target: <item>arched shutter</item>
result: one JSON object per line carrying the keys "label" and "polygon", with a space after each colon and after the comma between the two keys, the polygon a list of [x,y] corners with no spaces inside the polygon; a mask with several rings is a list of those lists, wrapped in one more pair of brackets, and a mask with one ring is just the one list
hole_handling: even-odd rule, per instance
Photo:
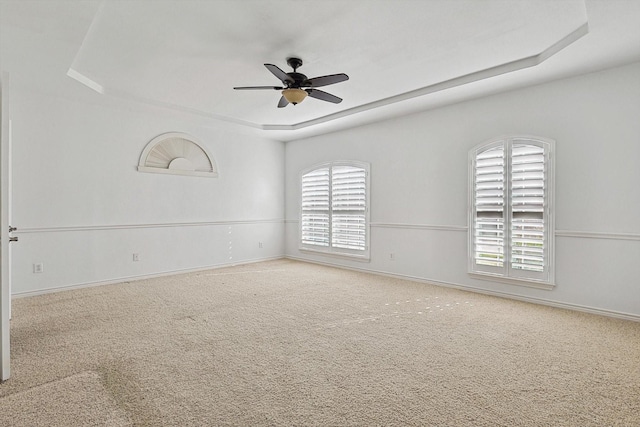
{"label": "arched shutter", "polygon": [[487,266],[504,267],[504,232],[505,210],[504,201],[505,173],[504,146],[500,145],[477,153],[475,158],[474,197],[475,204],[474,227],[474,264]]}
{"label": "arched shutter", "polygon": [[330,217],[330,202],[329,198],[330,190],[330,169],[327,167],[312,171],[302,176],[302,197],[301,240],[303,244],[325,247],[329,247]]}
{"label": "arched shutter", "polygon": [[544,219],[545,203],[545,156],[544,149],[538,146],[520,142],[514,142],[511,151],[511,209],[512,213],[511,228],[511,269],[543,272],[545,265],[545,223]]}
{"label": "arched shutter", "polygon": [[334,247],[352,250],[364,250],[366,246],[366,171],[361,167],[346,166],[332,166],[332,246]]}

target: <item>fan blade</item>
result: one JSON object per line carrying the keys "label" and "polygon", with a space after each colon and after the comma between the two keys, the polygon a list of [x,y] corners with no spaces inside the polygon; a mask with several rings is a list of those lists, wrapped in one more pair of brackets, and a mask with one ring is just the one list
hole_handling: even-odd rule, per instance
{"label": "fan blade", "polygon": [[287,106],[289,103],[287,99],[283,96],[279,99],[278,108],[282,108]]}
{"label": "fan blade", "polygon": [[276,65],[270,64],[264,64],[265,67],[280,80],[284,83],[293,83],[294,79],[278,67]]}
{"label": "fan blade", "polygon": [[336,74],[312,78],[304,82],[304,86],[316,87],[320,87],[329,85],[337,83],[348,80],[350,78],[346,74],[342,73]]}
{"label": "fan blade", "polygon": [[343,100],[342,99],[336,96],[320,90],[314,89],[306,89],[307,92],[309,96],[318,99],[329,102],[335,103],[339,103]]}
{"label": "fan blade", "polygon": [[265,89],[274,90],[280,90],[284,89],[283,87],[273,86],[251,86],[249,87],[235,87],[232,89],[239,90],[261,90]]}

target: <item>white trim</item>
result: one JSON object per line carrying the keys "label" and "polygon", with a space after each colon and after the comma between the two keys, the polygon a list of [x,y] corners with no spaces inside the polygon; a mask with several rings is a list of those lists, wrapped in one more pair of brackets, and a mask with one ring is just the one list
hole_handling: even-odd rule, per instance
{"label": "white trim", "polygon": [[10,336],[11,302],[11,248],[10,244],[11,208],[11,158],[12,124],[10,112],[10,74],[3,70],[0,74],[0,208],[0,224],[1,228],[0,233],[0,352],[0,382],[7,380],[11,377],[11,368],[10,364],[11,354],[10,348],[11,344]]}
{"label": "white trim", "polygon": [[481,280],[492,281],[533,288],[547,290],[553,290],[557,286],[553,283],[538,281],[526,278],[517,278],[507,277],[500,275],[482,272],[468,272],[469,276]]}
{"label": "white trim", "polygon": [[165,169],[153,167],[142,166],[138,166],[137,169],[139,172],[163,174],[185,176],[196,176],[201,177],[214,178],[218,177],[217,172],[209,172],[195,171],[185,170]]}
{"label": "white trim", "polygon": [[408,229],[436,230],[441,231],[451,231],[464,232],[468,231],[468,227],[466,226],[435,225],[431,224],[421,224],[399,223],[384,223],[374,222],[376,223],[371,223],[371,227],[380,228]]}
{"label": "white trim", "polygon": [[542,305],[582,312],[633,321],[640,322],[640,314],[634,314],[598,308],[576,304],[566,303],[550,300],[532,297],[528,297],[510,293],[488,290],[471,286],[447,282],[407,275],[391,273],[378,270],[372,270],[361,268],[352,267],[318,261],[288,255],[283,258],[305,262],[372,274],[423,283],[477,293]]}
{"label": "white trim", "polygon": [[298,251],[318,255],[332,257],[340,259],[346,259],[353,260],[361,262],[370,262],[370,255],[359,255],[354,253],[340,252],[332,252],[324,250],[315,249],[304,247],[300,247]]}
{"label": "white trim", "polygon": [[625,240],[640,241],[640,234],[634,233],[621,233],[599,232],[572,231],[568,230],[556,230],[555,235],[560,237],[581,238],[597,239],[618,240]]}
{"label": "white trim", "polygon": [[[581,238],[615,240],[623,240],[640,241],[640,233],[634,233],[598,232],[563,230],[556,230],[554,234],[556,237]],[[371,222],[369,227],[374,228],[409,229],[450,231],[465,232],[469,230],[468,226],[456,226],[428,224],[398,223],[393,223]],[[295,224],[299,223],[299,219],[284,219],[285,224]]]}
{"label": "white trim", "polygon": [[273,223],[284,223],[284,219],[262,219],[260,220],[238,220],[220,221],[198,222],[168,223],[149,223],[131,224],[109,225],[75,226],[45,227],[22,227],[12,233],[17,234],[38,233],[59,232],[84,231],[114,230],[129,229],[160,228],[175,227],[195,227],[218,226],[243,225],[249,225]]}
{"label": "white trim", "polygon": [[255,263],[283,259],[282,255],[274,257],[269,257],[247,260],[238,262],[215,264],[207,266],[192,268],[172,270],[168,270],[163,272],[144,275],[123,276],[119,278],[103,281],[86,282],[82,283],[54,287],[32,291],[19,292],[12,295],[12,298],[21,298],[39,295],[54,293],[63,291],[108,285],[118,284],[133,281],[137,281],[181,274],[191,273],[209,270]]}
{"label": "white trim", "polygon": [[104,95],[105,91],[103,86],[91,79],[78,72],[72,68],[69,68],[67,72],[67,76],[75,80],[98,93]]}
{"label": "white trim", "polygon": [[240,262],[219,264],[195,268],[169,271],[147,275],[127,276],[106,281],[89,282],[34,291],[23,292],[12,295],[12,298],[20,298],[63,291],[134,281],[209,270],[281,259],[286,259],[354,271],[395,278],[461,290],[542,305],[616,318],[633,321],[640,322],[640,314],[634,314],[605,309],[538,298],[522,296],[510,293],[488,290],[471,286],[401,274],[391,273],[383,271],[352,267],[293,256],[287,255],[249,260]]}

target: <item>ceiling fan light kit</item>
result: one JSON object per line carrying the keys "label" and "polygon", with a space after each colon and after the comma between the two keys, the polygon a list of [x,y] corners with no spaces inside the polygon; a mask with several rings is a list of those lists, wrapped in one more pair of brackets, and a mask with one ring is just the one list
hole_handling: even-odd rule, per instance
{"label": "ceiling fan light kit", "polygon": [[282,90],[282,94],[287,101],[292,104],[296,105],[301,102],[306,98],[308,94],[305,90],[292,88]]}
{"label": "ceiling fan light kit", "polygon": [[342,99],[334,95],[314,88],[330,85],[350,79],[347,75],[343,73],[323,76],[308,79],[306,75],[297,72],[297,69],[304,63],[298,58],[292,57],[287,59],[288,65],[293,68],[293,72],[286,73],[274,64],[264,64],[266,68],[282,82],[285,86],[256,86],[234,87],[235,90],[281,90],[282,96],[278,104],[278,108],[282,108],[286,106],[290,103],[295,105],[301,102],[308,96],[324,101],[334,103],[341,103]]}

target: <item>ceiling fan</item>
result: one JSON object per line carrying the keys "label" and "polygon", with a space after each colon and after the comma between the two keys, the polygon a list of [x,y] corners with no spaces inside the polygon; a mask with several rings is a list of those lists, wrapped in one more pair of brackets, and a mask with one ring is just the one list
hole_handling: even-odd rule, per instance
{"label": "ceiling fan", "polygon": [[303,65],[303,61],[298,58],[292,57],[287,59],[288,65],[293,68],[293,72],[286,73],[274,64],[264,64],[266,68],[280,80],[285,86],[262,86],[234,87],[235,90],[277,90],[282,91],[282,96],[278,104],[278,108],[282,108],[286,106],[290,103],[295,105],[301,102],[308,96],[324,101],[335,103],[339,103],[343,100],[336,96],[315,88],[333,84],[348,80],[350,78],[344,73],[322,76],[309,79],[303,74],[297,72],[297,68]]}

